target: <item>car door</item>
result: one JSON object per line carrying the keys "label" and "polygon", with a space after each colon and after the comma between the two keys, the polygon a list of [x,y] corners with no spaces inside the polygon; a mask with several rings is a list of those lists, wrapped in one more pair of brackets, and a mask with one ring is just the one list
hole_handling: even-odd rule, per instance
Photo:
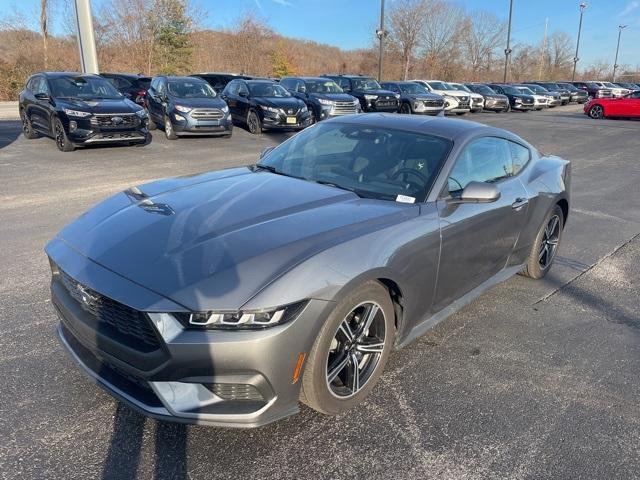
{"label": "car door", "polygon": [[229,82],[221,94],[221,98],[226,102],[228,106],[233,120],[239,120],[238,109],[239,111],[238,98],[238,90],[240,81],[235,80],[230,82]]}
{"label": "car door", "polygon": [[236,100],[237,102],[237,112],[239,120],[246,121],[247,117],[250,107],[250,91],[245,81],[240,81],[238,87]]}
{"label": "car door", "polygon": [[640,117],[640,91],[635,91],[629,95],[628,99],[629,105],[629,110],[632,116],[636,117]]}
{"label": "car door", "polygon": [[152,120],[159,122],[163,122],[164,113],[162,109],[162,78],[154,78],[151,83],[151,85],[147,93],[147,107]]}
{"label": "car door", "polygon": [[[443,192],[437,202],[440,222],[442,244],[434,310],[440,310],[492,277],[505,267],[527,218],[528,194],[520,179],[514,176],[514,163],[508,140],[496,137],[481,137],[471,141],[461,150],[448,174],[448,180]],[[494,183],[501,194],[499,199],[489,203],[462,203],[459,199],[462,190],[472,181]]]}
{"label": "car door", "polygon": [[37,130],[47,134],[52,131],[50,121],[52,109],[51,98],[51,91],[45,78],[41,76],[38,76],[33,86],[33,98],[28,113],[32,123]]}

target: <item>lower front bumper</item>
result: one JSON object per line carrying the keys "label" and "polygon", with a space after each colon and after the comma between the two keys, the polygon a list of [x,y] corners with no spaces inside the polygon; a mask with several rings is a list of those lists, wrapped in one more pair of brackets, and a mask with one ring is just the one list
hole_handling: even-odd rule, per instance
{"label": "lower front bumper", "polygon": [[180,136],[221,135],[231,135],[233,128],[231,117],[228,115],[218,120],[203,120],[191,118],[187,115],[181,115],[173,113],[172,124],[175,133]]}
{"label": "lower front bumper", "polygon": [[525,111],[526,110],[532,110],[536,107],[532,104],[514,104],[512,107],[512,109],[521,110]]}
{"label": "lower front bumper", "polygon": [[74,145],[78,146],[98,144],[129,143],[137,143],[141,144],[149,142],[149,132],[145,127],[144,129],[128,130],[101,131],[85,130],[77,130],[68,134],[68,138]]}
{"label": "lower front bumper", "polygon": [[[122,343],[121,334],[97,320],[72,297],[58,279],[54,277],[51,287],[53,304],[61,321],[58,332],[61,342],[72,358],[93,381],[114,396],[149,416],[170,421],[232,427],[258,427],[297,412],[302,370],[295,374],[300,357],[307,356],[324,321],[333,307],[333,302],[311,300],[296,318],[285,324],[262,330],[230,331],[185,329],[172,315],[152,313],[146,314],[160,341],[159,348],[148,352],[137,350],[136,343]],[[91,266],[109,279],[113,275],[96,266]],[[89,284],[93,290],[98,286]]]}

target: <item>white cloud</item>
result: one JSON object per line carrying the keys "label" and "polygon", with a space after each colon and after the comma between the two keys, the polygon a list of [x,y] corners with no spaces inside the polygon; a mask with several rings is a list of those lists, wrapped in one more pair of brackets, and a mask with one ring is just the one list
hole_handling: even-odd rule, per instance
{"label": "white cloud", "polygon": [[272,0],[273,2],[278,4],[282,6],[285,6],[290,7],[294,5],[289,1],[287,0]]}

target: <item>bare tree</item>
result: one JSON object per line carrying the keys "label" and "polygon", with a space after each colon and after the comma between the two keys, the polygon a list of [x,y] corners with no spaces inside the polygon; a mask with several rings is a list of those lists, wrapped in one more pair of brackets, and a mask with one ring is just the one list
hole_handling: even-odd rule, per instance
{"label": "bare tree", "polygon": [[567,33],[557,31],[552,34],[549,41],[550,47],[550,69],[553,78],[565,76],[571,68],[574,48],[573,42]]}
{"label": "bare tree", "polygon": [[472,75],[478,76],[482,70],[487,71],[493,66],[490,61],[494,53],[501,44],[505,35],[506,29],[506,24],[491,13],[484,11],[480,11],[472,14],[466,21],[462,33],[463,46],[464,46]]}
{"label": "bare tree", "polygon": [[255,71],[256,64],[259,64],[262,54],[260,46],[264,40],[273,36],[273,32],[267,25],[265,21],[260,18],[253,12],[247,12],[240,18],[233,31],[236,38],[236,43],[233,49],[233,53],[237,60],[240,70],[243,73]]}
{"label": "bare tree", "polygon": [[44,69],[47,70],[48,68],[48,45],[49,35],[48,24],[49,8],[49,4],[48,0],[41,0],[40,23],[40,29],[42,37],[43,43],[43,59]]}
{"label": "bare tree", "polygon": [[429,0],[428,5],[429,15],[426,17],[422,37],[423,55],[428,76],[432,76],[437,72],[439,67],[441,72],[445,70],[442,66],[450,63],[452,50],[456,50],[458,46],[455,41],[460,35],[465,22],[466,17],[463,8],[455,4],[449,3],[443,0]]}
{"label": "bare tree", "polygon": [[428,0],[397,0],[392,6],[389,16],[389,20],[390,42],[397,44],[399,50],[403,61],[403,80],[407,79],[410,67],[410,63],[421,40],[421,35],[423,31],[428,13]]}

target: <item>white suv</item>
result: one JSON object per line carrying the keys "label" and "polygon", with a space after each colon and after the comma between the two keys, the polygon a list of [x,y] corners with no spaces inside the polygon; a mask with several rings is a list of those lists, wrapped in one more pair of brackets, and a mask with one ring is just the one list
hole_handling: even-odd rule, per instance
{"label": "white suv", "polygon": [[432,93],[438,94],[443,96],[445,100],[445,113],[454,113],[461,115],[470,112],[471,108],[470,93],[462,90],[457,90],[445,82],[438,80],[411,80],[422,85]]}
{"label": "white suv", "polygon": [[459,83],[448,82],[448,85],[459,91],[467,92],[470,96],[471,102],[470,104],[471,112],[480,112],[483,110],[485,101],[484,96],[471,91],[467,86]]}

